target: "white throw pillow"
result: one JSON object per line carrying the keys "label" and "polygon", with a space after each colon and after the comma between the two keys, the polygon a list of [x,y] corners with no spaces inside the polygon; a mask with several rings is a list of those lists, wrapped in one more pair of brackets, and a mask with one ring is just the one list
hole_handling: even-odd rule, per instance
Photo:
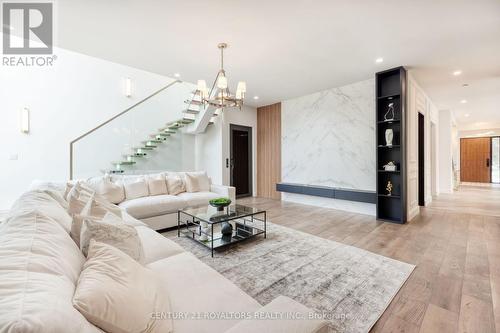
{"label": "white throw pillow", "polygon": [[70,189],[67,195],[68,207],[68,213],[71,215],[76,214],[80,214],[83,209],[90,200],[95,196],[93,192],[89,193],[77,183]]}
{"label": "white throw pillow", "polygon": [[167,175],[166,180],[169,195],[177,195],[177,194],[185,192],[186,190],[184,181],[180,177],[174,176],[168,176]]}
{"label": "white throw pillow", "polygon": [[147,176],[147,179],[149,191],[149,195],[157,195],[168,194],[167,184],[166,183],[165,174],[161,173],[160,174],[150,175]]}
{"label": "white throw pillow", "polygon": [[185,175],[186,192],[205,192],[210,190],[210,181],[206,173],[207,172],[186,172]]}
{"label": "white throw pillow", "polygon": [[87,180],[86,183],[98,194],[111,203],[116,204],[120,203],[125,200],[125,194],[124,189],[122,184],[114,183],[111,179],[110,174],[106,174],[101,177],[94,177]]}
{"label": "white throw pillow", "polygon": [[[91,240],[89,248],[87,260],[80,275],[73,299],[73,306],[85,316],[87,320],[109,333],[142,332],[168,333],[173,331],[172,319],[167,319],[171,310],[168,295],[155,272],[142,266],[125,254],[112,246]],[[166,314],[165,318],[157,318],[154,314]]]}
{"label": "white throw pillow", "polygon": [[124,183],[123,184],[125,192],[126,199],[129,200],[142,197],[145,197],[149,195],[149,192],[148,185],[145,178],[143,177],[138,177],[138,178],[131,180],[124,179]]}
{"label": "white throw pillow", "polygon": [[[72,222],[71,226],[70,235],[77,245],[80,246],[80,240],[81,230],[84,218],[90,216],[91,214],[92,207],[94,203],[94,195],[92,195],[85,204],[83,208],[77,213],[72,213]],[[71,202],[78,200],[74,199],[71,199],[74,201],[70,201],[70,208],[71,206]],[[101,218],[104,216],[99,217]]]}
{"label": "white throw pillow", "polygon": [[80,248],[85,256],[87,256],[89,244],[91,239],[103,243],[108,244],[117,248],[138,262],[142,263],[144,259],[144,254],[142,244],[136,229],[132,226],[127,224],[121,219],[114,214],[108,213],[102,220],[89,217],[84,217],[80,237]]}

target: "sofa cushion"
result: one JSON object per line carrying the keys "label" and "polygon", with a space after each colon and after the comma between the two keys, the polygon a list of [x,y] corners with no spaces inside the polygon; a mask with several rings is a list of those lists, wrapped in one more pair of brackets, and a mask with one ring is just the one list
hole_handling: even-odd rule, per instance
{"label": "sofa cushion", "polygon": [[207,172],[186,172],[185,175],[186,192],[198,192],[202,191],[206,192],[210,190],[210,181],[206,173]]}
{"label": "sofa cushion", "polygon": [[67,210],[60,205],[51,195],[44,191],[34,190],[36,191],[30,191],[25,193],[15,201],[10,211],[18,214],[31,212],[35,209],[42,213],[43,215],[51,218],[64,228],[65,231],[69,234],[72,222],[72,217],[68,214]]}
{"label": "sofa cushion", "polygon": [[[87,321],[77,310],[72,307],[72,300],[76,282],[80,274],[85,259],[80,251],[67,232],[60,224],[48,217],[43,215],[42,206],[29,212],[18,210],[5,222],[0,224],[0,292],[0,332],[87,332],[92,333],[101,331]],[[57,207],[57,202],[51,204]]]}
{"label": "sofa cushion", "polygon": [[73,304],[88,320],[109,333],[133,333],[137,332],[168,333],[172,331],[172,321],[161,318],[155,318],[154,313],[165,314],[170,312],[169,298],[161,282],[155,273],[139,264],[124,253],[112,246],[92,240],[89,247],[88,259],[84,265],[73,299]]}
{"label": "sofa cushion", "polygon": [[195,192],[193,193],[185,192],[180,194],[179,193],[178,197],[183,199],[187,202],[188,206],[197,206],[208,205],[209,200],[220,197],[221,196],[217,194],[212,192]]}
{"label": "sofa cushion", "polygon": [[[328,323],[324,320],[316,318],[314,312],[310,309],[290,298],[284,296],[280,296],[275,299],[254,313],[251,318],[243,320],[224,333],[252,333],[257,332],[264,333],[268,332],[277,333],[324,333],[328,332]],[[297,317],[304,318],[298,321]]]}
{"label": "sofa cushion", "polygon": [[80,239],[80,248],[85,256],[87,256],[91,239],[106,244],[110,245],[115,247],[140,263],[143,263],[144,257],[143,248],[136,228],[127,224],[120,218],[113,214],[107,213],[102,220],[98,220],[90,218],[84,218],[84,222],[82,227]]}
{"label": "sofa cushion", "polygon": [[125,194],[124,189],[122,183],[114,183],[108,173],[103,176],[90,178],[86,182],[95,192],[111,203],[117,204],[125,200]]}
{"label": "sofa cushion", "polygon": [[[224,313],[254,312],[260,308],[259,303],[217,272],[196,258],[191,253],[185,252],[152,263],[146,266],[157,272],[164,283],[171,302],[171,309],[173,313],[199,313],[208,315],[213,312]],[[173,324],[175,333],[193,333],[223,332],[236,324],[239,318],[207,319],[194,320],[174,318]]]}
{"label": "sofa cushion", "polygon": [[147,175],[147,179],[149,191],[149,194],[153,196],[156,195],[168,194],[167,184],[166,183],[165,174],[163,173],[159,173],[161,174],[157,174]]}
{"label": "sofa cushion", "polygon": [[168,195],[159,195],[157,196],[143,197],[125,201],[119,204],[119,207],[125,210],[129,214],[138,219],[167,214],[176,212],[181,209],[187,206],[186,200],[178,196]]}
{"label": "sofa cushion", "polygon": [[143,262],[146,264],[175,255],[186,251],[176,243],[166,238],[160,234],[153,230],[148,227],[140,226],[135,228],[136,229],[142,244],[144,253],[144,258]]}
{"label": "sofa cushion", "polygon": [[185,192],[186,190],[185,186],[184,179],[175,175],[168,175],[166,178],[166,182],[169,194],[174,195]]}
{"label": "sofa cushion", "polygon": [[149,195],[149,191],[147,182],[146,181],[145,177],[137,177],[139,178],[126,179],[123,183],[126,199],[129,200],[142,197],[145,197]]}

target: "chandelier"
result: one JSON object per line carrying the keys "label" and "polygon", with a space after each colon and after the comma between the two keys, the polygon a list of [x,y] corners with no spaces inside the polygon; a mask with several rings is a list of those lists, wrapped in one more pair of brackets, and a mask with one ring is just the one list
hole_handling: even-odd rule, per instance
{"label": "chandelier", "polygon": [[222,110],[226,108],[233,108],[238,107],[241,111],[246,91],[246,83],[242,81],[238,82],[235,95],[232,95],[228,87],[228,82],[224,68],[224,50],[229,46],[225,43],[219,43],[218,47],[220,50],[221,67],[210,90],[208,88],[205,80],[198,80],[196,94],[200,96],[202,103]]}

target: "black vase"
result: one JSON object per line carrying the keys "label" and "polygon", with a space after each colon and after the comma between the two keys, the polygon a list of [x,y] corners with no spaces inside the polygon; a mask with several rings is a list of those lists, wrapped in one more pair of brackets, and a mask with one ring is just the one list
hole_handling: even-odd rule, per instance
{"label": "black vase", "polygon": [[221,234],[225,236],[230,235],[232,235],[233,228],[231,223],[227,222],[223,222],[221,226]]}

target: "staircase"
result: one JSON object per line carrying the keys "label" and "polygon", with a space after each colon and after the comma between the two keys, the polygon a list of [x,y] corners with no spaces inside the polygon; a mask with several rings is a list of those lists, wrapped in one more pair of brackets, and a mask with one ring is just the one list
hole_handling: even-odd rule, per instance
{"label": "staircase", "polygon": [[[209,126],[213,124],[217,114],[214,109],[203,104],[198,93],[191,89],[187,99],[183,101],[186,108],[182,111],[179,118],[168,122],[162,127],[145,137],[144,140],[130,145],[132,147],[125,149],[121,149],[126,151],[119,160],[111,162],[112,168],[99,168],[102,173],[122,174],[133,168],[138,162],[143,161],[152,155],[153,151],[161,147],[182,133],[189,134],[196,134],[204,132]],[[154,99],[160,99],[160,96],[172,86],[182,82],[177,80],[140,101],[131,107],[103,123],[74,140],[70,144],[70,178],[74,178],[74,144],[96,132],[97,130],[104,131],[103,127],[107,126],[106,130],[116,130],[118,118],[130,117],[133,112],[140,113],[146,113],[143,111],[136,111],[148,101],[148,103],[159,102]],[[131,133],[133,131],[134,123],[129,124]],[[134,122],[133,118],[127,122]]]}

